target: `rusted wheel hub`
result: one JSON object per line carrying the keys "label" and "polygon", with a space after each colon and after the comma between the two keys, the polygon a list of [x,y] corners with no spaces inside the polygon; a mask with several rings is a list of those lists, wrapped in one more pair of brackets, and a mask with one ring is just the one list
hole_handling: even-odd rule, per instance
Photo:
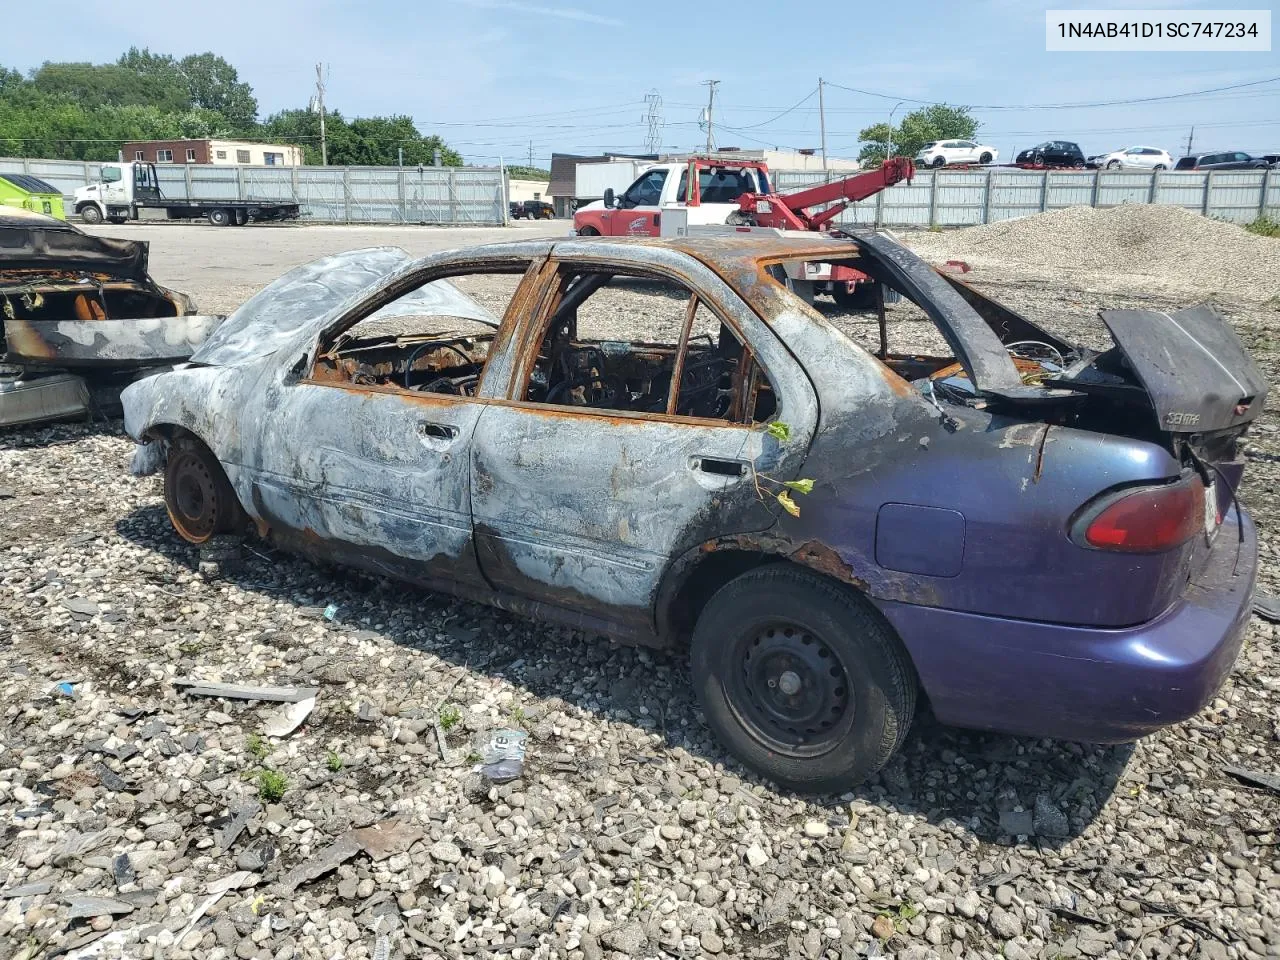
{"label": "rusted wheel hub", "polygon": [[208,466],[201,457],[192,451],[174,450],[167,471],[166,502],[170,518],[175,528],[183,538],[194,543],[202,543],[208,540],[216,530],[220,507],[218,486]]}

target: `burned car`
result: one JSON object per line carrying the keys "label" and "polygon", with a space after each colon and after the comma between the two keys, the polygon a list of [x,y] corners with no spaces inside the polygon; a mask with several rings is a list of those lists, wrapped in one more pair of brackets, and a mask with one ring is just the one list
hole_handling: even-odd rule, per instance
{"label": "burned car", "polygon": [[[350,252],[295,269],[249,300],[178,370],[139,381],[123,393],[127,431],[138,443],[135,472],[163,472],[165,504],[176,531],[193,544],[249,525],[300,551],[632,643],[689,649],[697,692],[710,727],[744,764],[796,790],[842,789],[881,768],[902,742],[921,696],[945,724],[1100,742],[1133,739],[1196,713],[1231,670],[1249,611],[1256,566],[1255,528],[1234,497],[1243,472],[1236,445],[1263,405],[1267,385],[1225,321],[1211,310],[1105,312],[1115,345],[1103,352],[1073,344],[928,265],[889,238],[871,233],[844,239],[778,236],[536,240],[441,253],[415,262],[394,248]],[[937,329],[938,356],[892,351],[882,311],[879,345],[862,346],[796,293],[797,280],[837,264],[861,270],[916,305]]]}
{"label": "burned car", "polygon": [[147,243],[89,236],[64,221],[16,208],[0,207],[0,427],[85,415],[92,409],[108,411],[117,404],[120,389],[145,371],[186,359],[223,318],[198,315],[187,296],[157,285],[147,273],[148,247]]}

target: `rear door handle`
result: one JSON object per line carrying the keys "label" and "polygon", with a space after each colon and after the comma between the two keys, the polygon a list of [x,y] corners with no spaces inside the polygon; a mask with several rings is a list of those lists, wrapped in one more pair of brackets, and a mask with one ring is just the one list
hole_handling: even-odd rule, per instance
{"label": "rear door handle", "polygon": [[727,459],[708,457],[697,457],[695,461],[696,467],[703,472],[721,476],[734,477],[741,477],[745,475],[747,470],[747,465],[746,461],[735,459]]}
{"label": "rear door handle", "polygon": [[441,440],[451,440],[457,437],[459,431],[455,425],[423,421],[418,424],[418,431],[420,436]]}

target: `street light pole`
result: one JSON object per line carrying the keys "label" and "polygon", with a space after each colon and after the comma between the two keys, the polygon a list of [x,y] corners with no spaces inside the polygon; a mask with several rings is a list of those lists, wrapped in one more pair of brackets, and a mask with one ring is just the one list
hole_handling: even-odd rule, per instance
{"label": "street light pole", "polygon": [[824,82],[823,78],[819,77],[818,82],[821,147],[822,165],[824,172],[827,168],[827,156],[824,103],[823,100],[823,92]]}
{"label": "street light pole", "polygon": [[892,137],[893,135],[892,120],[894,114],[898,108],[905,101],[900,101],[894,105],[889,114],[888,127],[888,140],[885,160],[887,161],[892,155]]}

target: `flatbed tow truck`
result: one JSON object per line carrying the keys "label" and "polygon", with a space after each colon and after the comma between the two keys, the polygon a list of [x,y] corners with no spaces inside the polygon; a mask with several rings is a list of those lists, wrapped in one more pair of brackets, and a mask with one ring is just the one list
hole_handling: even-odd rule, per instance
{"label": "flatbed tow truck", "polygon": [[99,181],[75,190],[75,211],[86,224],[97,224],[106,220],[112,223],[149,219],[206,219],[215,226],[242,225],[255,221],[274,221],[297,219],[300,215],[300,206],[297,202],[218,199],[168,199],[161,194],[155,163],[139,162],[102,163]]}

